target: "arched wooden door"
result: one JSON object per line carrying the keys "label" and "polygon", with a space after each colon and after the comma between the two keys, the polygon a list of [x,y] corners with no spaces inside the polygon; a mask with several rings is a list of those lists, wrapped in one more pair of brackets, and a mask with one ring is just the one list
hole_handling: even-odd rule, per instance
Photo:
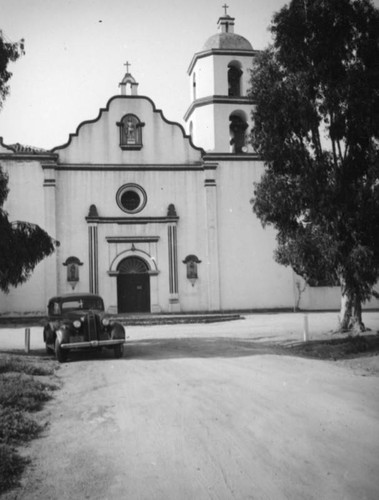
{"label": "arched wooden door", "polygon": [[121,261],[117,269],[119,273],[117,277],[118,313],[150,312],[150,277],[148,273],[148,266],[141,258],[135,257],[128,257]]}

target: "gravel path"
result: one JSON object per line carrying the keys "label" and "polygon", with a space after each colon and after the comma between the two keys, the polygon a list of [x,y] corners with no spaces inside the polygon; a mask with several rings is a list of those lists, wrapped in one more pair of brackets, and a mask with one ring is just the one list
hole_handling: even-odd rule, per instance
{"label": "gravel path", "polygon": [[[24,453],[33,458],[33,464],[20,489],[3,497],[7,500],[74,499],[183,500],[221,499],[294,500],[377,500],[379,496],[379,404],[378,399],[379,377],[361,376],[344,364],[287,356],[273,349],[272,342],[296,342],[302,334],[302,318],[298,315],[252,315],[243,320],[219,324],[142,327],[129,328],[124,358],[115,361],[109,353],[96,356],[76,355],[57,372],[63,388],[40,415],[50,423],[43,437],[32,442]],[[322,336],[336,314],[310,316],[310,328],[314,335]],[[379,314],[371,312],[366,322],[378,325]]]}

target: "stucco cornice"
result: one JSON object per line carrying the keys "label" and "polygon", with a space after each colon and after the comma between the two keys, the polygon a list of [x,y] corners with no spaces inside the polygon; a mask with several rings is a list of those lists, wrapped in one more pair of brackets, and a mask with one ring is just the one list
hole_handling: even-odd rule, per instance
{"label": "stucco cornice", "polygon": [[193,162],[195,163],[181,164],[148,164],[144,163],[138,164],[87,164],[89,163],[81,164],[57,164],[55,168],[59,171],[135,171],[141,172],[142,171],[200,171],[204,170],[203,162]]}
{"label": "stucco cornice", "polygon": [[179,216],[156,217],[99,217],[101,216],[93,217],[89,216],[85,218],[88,224],[115,224],[124,225],[147,224],[155,223],[166,224],[176,222],[179,220]]}
{"label": "stucco cornice", "polygon": [[239,154],[233,153],[220,153],[214,152],[216,153],[205,153],[203,156],[203,160],[207,162],[210,161],[226,161],[230,162],[239,161],[263,161],[263,158],[259,155],[255,153],[243,153]]}
{"label": "stucco cornice", "polygon": [[106,236],[106,241],[109,243],[145,243],[158,242],[160,238],[159,236]]}
{"label": "stucco cornice", "polygon": [[184,120],[187,121],[193,112],[196,108],[208,105],[217,104],[247,105],[253,106],[256,103],[248,97],[238,97],[217,95],[213,95],[198,99],[192,102],[184,116]]}
{"label": "stucco cornice", "polygon": [[12,160],[33,161],[44,161],[48,159],[56,160],[59,156],[55,154],[29,154],[23,153],[19,154],[15,153],[11,154],[5,153],[0,153],[0,160]]}
{"label": "stucco cornice", "polygon": [[222,56],[229,55],[233,57],[246,56],[254,57],[262,51],[257,50],[227,49],[209,49],[207,50],[201,51],[194,54],[188,69],[188,75],[191,75],[192,72],[197,60],[205,57],[212,56]]}

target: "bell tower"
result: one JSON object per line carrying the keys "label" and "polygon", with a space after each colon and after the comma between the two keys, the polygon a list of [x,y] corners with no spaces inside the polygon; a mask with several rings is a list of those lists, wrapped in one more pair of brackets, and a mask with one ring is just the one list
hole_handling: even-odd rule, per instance
{"label": "bell tower", "polygon": [[248,40],[234,32],[234,23],[235,19],[227,14],[228,5],[223,5],[225,12],[218,20],[219,32],[208,39],[205,43],[202,50],[194,54],[188,70],[190,85],[191,100],[190,105],[184,117],[186,124],[187,131],[191,136],[194,143],[209,152],[241,154],[252,152],[247,140],[251,124],[251,115],[252,105],[247,95],[249,84],[249,70],[252,66],[253,59],[257,52],[253,48]]}

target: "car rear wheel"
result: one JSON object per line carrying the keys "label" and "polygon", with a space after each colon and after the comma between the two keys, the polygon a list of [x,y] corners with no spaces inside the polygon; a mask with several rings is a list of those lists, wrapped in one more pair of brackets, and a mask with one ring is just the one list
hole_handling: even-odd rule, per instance
{"label": "car rear wheel", "polygon": [[123,354],[124,350],[124,348],[123,344],[117,344],[114,348],[114,352],[115,358],[121,358]]}
{"label": "car rear wheel", "polygon": [[67,351],[63,350],[58,339],[56,339],[55,346],[55,352],[56,358],[60,364],[66,361],[67,359],[68,354]]}

